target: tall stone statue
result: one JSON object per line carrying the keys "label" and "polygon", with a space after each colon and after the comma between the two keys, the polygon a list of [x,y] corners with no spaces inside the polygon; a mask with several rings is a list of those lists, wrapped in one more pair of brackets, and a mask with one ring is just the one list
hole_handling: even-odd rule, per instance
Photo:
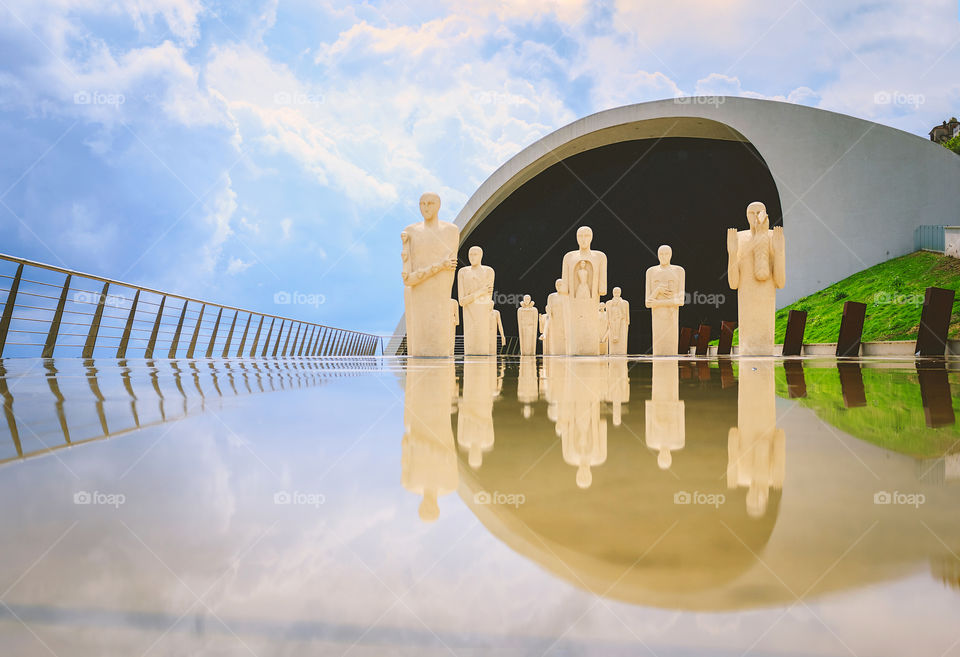
{"label": "tall stone statue", "polygon": [[612,355],[627,355],[627,339],[630,317],[629,303],[621,297],[621,287],[614,287],[612,291],[613,297],[605,303],[608,328],[608,353]]}
{"label": "tall stone statue", "polygon": [[483,250],[478,246],[471,246],[468,252],[470,265],[460,269],[457,276],[459,302],[463,310],[464,355],[491,355],[496,353],[495,346],[491,346],[490,331],[493,309],[494,271],[491,267],[482,265]]}
{"label": "tall stone statue", "polygon": [[583,225],[577,231],[578,250],[569,252],[564,256],[562,266],[562,279],[565,283],[569,294],[569,314],[566,339],[567,343],[567,355],[598,355],[601,333],[599,309],[600,297],[607,294],[607,258],[605,254],[590,248],[593,236],[592,229]]}
{"label": "tall stone statue", "polygon": [[651,309],[652,321],[652,329],[653,355],[658,356],[663,355],[678,356],[679,326],[679,306],[684,304],[685,282],[685,273],[682,267],[671,264],[672,250],[668,245],[660,245],[657,253],[660,264],[649,268],[646,273],[646,293],[645,306]]}
{"label": "tall stone statue", "polygon": [[651,399],[647,400],[645,406],[645,439],[647,447],[658,452],[658,467],[663,470],[669,469],[672,463],[672,452],[683,449],[685,442],[684,402],[679,398],[679,361],[672,359],[656,359],[652,365],[652,386]]}
{"label": "tall stone statue", "polygon": [[739,355],[773,355],[775,326],[776,289],[785,287],[785,246],[782,226],[769,229],[769,218],[762,202],[751,202],[746,211],[750,229],[742,231],[730,228],[727,233],[728,265],[728,281],[731,288],[738,291],[738,309]]}
{"label": "tall stone statue", "polygon": [[456,449],[451,423],[451,414],[456,406],[451,407],[451,400],[456,398],[456,378],[453,359],[428,364],[426,367],[405,367],[404,426],[401,455],[402,484],[405,489],[423,497],[419,510],[419,518],[425,522],[434,522],[439,516],[438,497],[456,490],[459,482]]}
{"label": "tall stone statue", "polygon": [[521,356],[529,356],[536,355],[537,333],[539,314],[530,296],[525,294],[517,311],[517,317]]}
{"label": "tall stone statue", "polygon": [[563,279],[557,279],[555,285],[556,291],[548,296],[546,307],[547,320],[545,328],[544,353],[552,355],[567,355],[567,336],[569,320],[569,298],[567,284]]}
{"label": "tall stone statue", "polygon": [[407,226],[401,234],[402,248],[401,257],[403,265],[402,278],[405,287],[404,298],[408,356],[449,356],[453,354],[453,337],[449,330],[449,303],[457,263],[456,256],[459,240],[459,229],[452,223],[439,221],[440,197],[433,193],[424,193],[420,199],[420,211],[424,221]]}

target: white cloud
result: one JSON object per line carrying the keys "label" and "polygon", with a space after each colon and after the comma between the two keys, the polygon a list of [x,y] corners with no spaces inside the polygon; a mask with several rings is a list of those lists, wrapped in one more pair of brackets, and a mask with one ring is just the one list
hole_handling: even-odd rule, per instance
{"label": "white cloud", "polygon": [[245,261],[237,257],[231,257],[228,262],[226,272],[230,275],[235,275],[243,272],[250,268],[255,263],[252,261]]}

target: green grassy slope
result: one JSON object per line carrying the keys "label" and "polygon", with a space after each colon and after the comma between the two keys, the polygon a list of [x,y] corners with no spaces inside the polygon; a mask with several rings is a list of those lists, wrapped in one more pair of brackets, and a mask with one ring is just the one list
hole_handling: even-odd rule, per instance
{"label": "green grassy slope", "polygon": [[916,338],[925,288],[932,286],[951,289],[957,291],[949,333],[950,339],[960,339],[960,259],[929,252],[920,251],[886,261],[855,274],[777,311],[776,318],[776,342],[782,343],[790,309],[806,310],[808,314],[804,339],[805,343],[836,342],[844,302],[849,300],[867,303],[863,341],[911,340]]}
{"label": "green grassy slope", "polygon": [[[934,458],[955,450],[960,444],[960,425],[931,428],[927,426],[916,372],[908,369],[863,369],[862,373],[867,402],[867,406],[847,409],[844,405],[839,375],[836,368],[818,367],[804,367],[808,397],[794,400],[804,406],[813,409],[816,415],[842,431],[875,445],[920,458]],[[778,367],[776,374],[777,395],[785,398],[789,397],[784,371]],[[952,371],[947,375],[953,393],[960,389],[960,372]],[[952,400],[955,416],[960,419],[960,398],[955,393]]]}

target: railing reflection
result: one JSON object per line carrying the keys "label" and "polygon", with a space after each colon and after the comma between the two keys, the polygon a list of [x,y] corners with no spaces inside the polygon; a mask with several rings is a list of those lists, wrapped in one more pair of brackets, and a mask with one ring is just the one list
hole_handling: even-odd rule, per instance
{"label": "railing reflection", "polygon": [[[280,390],[320,385],[334,377],[355,375],[376,367],[375,359],[366,358],[312,359],[280,361],[249,361],[105,360],[46,359],[42,362],[49,398],[32,388],[14,394],[18,380],[28,382],[32,377],[27,360],[0,360],[0,388],[7,430],[13,449],[0,452],[0,465],[50,452],[70,446],[88,443],[181,419],[195,411],[203,412],[209,400]],[[112,389],[118,384],[123,393],[104,395],[103,388]],[[51,415],[56,418],[57,428],[45,428]],[[95,418],[93,426],[83,418],[90,415],[86,409],[91,409]],[[160,417],[153,421],[144,421],[143,415]]]}

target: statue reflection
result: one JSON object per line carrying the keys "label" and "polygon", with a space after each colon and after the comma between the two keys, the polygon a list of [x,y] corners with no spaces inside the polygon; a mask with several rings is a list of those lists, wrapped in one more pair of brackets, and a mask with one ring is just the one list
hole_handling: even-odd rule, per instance
{"label": "statue reflection", "polygon": [[646,447],[658,451],[657,463],[661,470],[668,470],[672,463],[672,452],[683,449],[685,442],[684,402],[679,398],[679,370],[681,363],[675,359],[654,359],[652,366],[652,392],[651,399],[646,401],[645,410]]}
{"label": "statue reflection", "polygon": [[562,393],[556,402],[556,429],[561,441],[563,459],[569,465],[577,467],[576,478],[577,486],[584,490],[592,485],[592,467],[600,465],[606,461],[607,445],[607,427],[606,418],[601,417],[601,403],[608,397],[607,363],[602,360],[589,360],[569,359],[564,364],[562,375],[565,381],[559,386],[550,385],[556,394],[558,386]]}
{"label": "statue reflection", "polygon": [[536,356],[523,356],[520,358],[517,388],[517,397],[518,401],[522,406],[522,414],[525,419],[529,419],[533,413],[532,404],[538,400],[539,396],[539,386]]}
{"label": "statue reflection", "polygon": [[409,366],[406,371],[404,417],[404,431],[401,456],[402,484],[405,489],[423,497],[419,510],[420,520],[433,523],[439,516],[438,497],[454,491],[458,484],[456,451],[450,417],[452,410],[450,401],[455,392],[455,380],[454,361]]}
{"label": "statue reflection", "polygon": [[463,364],[463,393],[460,399],[457,426],[457,441],[461,450],[468,451],[468,463],[474,470],[482,465],[483,453],[491,451],[494,446],[493,401],[499,394],[502,379],[499,375],[497,359],[487,357],[465,360]]}
{"label": "statue reflection", "polygon": [[741,359],[739,371],[737,427],[730,428],[728,436],[727,488],[747,488],[746,507],[749,515],[756,518],[765,514],[771,488],[778,490],[782,489],[785,473],[785,432],[776,426],[776,415],[774,365],[773,360]]}
{"label": "statue reflection", "polygon": [[615,428],[621,426],[622,420],[622,409],[624,404],[629,404],[629,385],[628,362],[626,358],[613,358],[608,361],[607,369],[608,387],[607,401],[611,404],[612,422]]}

